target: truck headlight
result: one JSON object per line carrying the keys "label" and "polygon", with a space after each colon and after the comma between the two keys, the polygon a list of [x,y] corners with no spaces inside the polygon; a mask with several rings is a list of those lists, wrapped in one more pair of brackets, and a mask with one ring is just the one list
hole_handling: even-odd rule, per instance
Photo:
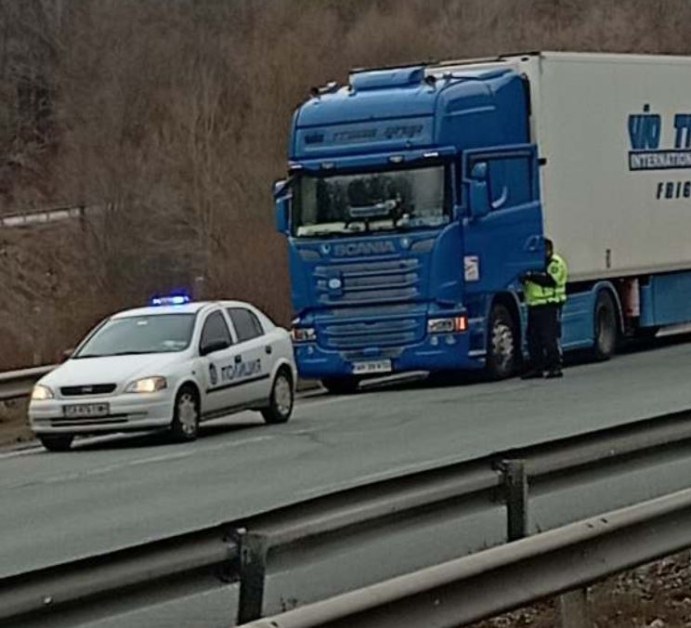
{"label": "truck headlight", "polygon": [[446,333],[465,332],[468,328],[468,322],[467,317],[465,315],[451,318],[437,318],[428,320],[427,329],[428,333],[432,334],[437,333]]}
{"label": "truck headlight", "polygon": [[293,342],[298,343],[311,342],[316,341],[316,331],[314,328],[304,327],[293,327],[291,330],[291,335]]}
{"label": "truck headlight", "polygon": [[132,382],[126,387],[126,392],[131,393],[153,393],[167,388],[167,380],[163,377],[158,376],[154,377],[143,378]]}
{"label": "truck headlight", "polygon": [[54,398],[54,394],[51,388],[40,384],[38,384],[33,387],[31,395],[31,401],[40,401],[49,400]]}

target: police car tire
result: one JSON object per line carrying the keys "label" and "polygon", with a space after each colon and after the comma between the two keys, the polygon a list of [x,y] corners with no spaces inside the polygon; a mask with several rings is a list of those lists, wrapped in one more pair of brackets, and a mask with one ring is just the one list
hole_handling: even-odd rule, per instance
{"label": "police car tire", "polygon": [[608,291],[603,290],[599,292],[597,297],[594,314],[594,336],[593,355],[596,360],[601,361],[606,361],[613,355],[616,349],[618,338],[618,330],[616,306],[612,296]]}
{"label": "police car tire", "polygon": [[[515,374],[518,368],[519,353],[518,352],[519,342],[517,337],[516,326],[515,322],[508,309],[503,304],[495,304],[492,308],[489,323],[487,355],[485,372],[487,376],[492,380],[499,380],[511,377]],[[495,353],[494,337],[498,328],[502,329],[504,333],[510,333],[512,341],[512,357],[508,364],[504,364],[499,355]]]}
{"label": "police car tire", "polygon": [[[200,407],[199,394],[191,385],[184,385],[177,394],[175,401],[173,418],[170,429],[171,435],[176,442],[186,442],[195,440],[198,436]],[[181,404],[183,400],[187,402],[192,401],[194,402],[196,413],[196,418],[193,430],[186,430],[184,425],[180,418]]]}
{"label": "police car tire", "polygon": [[[269,406],[261,410],[262,416],[267,424],[278,424],[287,422],[291,416],[294,405],[294,388],[291,375],[287,368],[282,367],[277,373],[272,385]],[[289,396],[282,401],[278,398],[280,394]]]}
{"label": "police car tire", "polygon": [[69,435],[58,434],[54,435],[43,435],[38,437],[44,448],[52,452],[61,452],[69,450],[73,441],[74,435]]}

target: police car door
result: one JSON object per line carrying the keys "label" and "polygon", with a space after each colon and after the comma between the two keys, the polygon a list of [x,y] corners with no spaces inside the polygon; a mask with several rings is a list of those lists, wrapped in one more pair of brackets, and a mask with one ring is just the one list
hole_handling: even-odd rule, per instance
{"label": "police car door", "polygon": [[239,306],[232,306],[226,310],[234,328],[237,340],[237,353],[240,357],[238,379],[242,381],[243,395],[249,403],[265,402],[270,396],[271,383],[270,379],[273,363],[272,348],[260,321],[250,309]]}
{"label": "police car door", "polygon": [[227,322],[222,310],[219,308],[207,314],[203,322],[199,345],[201,380],[203,384],[203,391],[202,410],[203,416],[219,416],[232,409],[233,403],[230,382],[227,377],[229,370],[235,365],[234,356],[236,351]]}

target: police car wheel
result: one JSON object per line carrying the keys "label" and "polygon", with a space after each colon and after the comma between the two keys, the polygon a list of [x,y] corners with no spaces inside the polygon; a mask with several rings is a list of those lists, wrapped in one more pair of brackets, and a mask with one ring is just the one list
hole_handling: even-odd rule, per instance
{"label": "police car wheel", "polygon": [[191,387],[185,387],[179,391],[176,397],[173,420],[171,426],[171,432],[174,439],[179,442],[191,441],[196,439],[198,435],[199,421],[199,409],[200,407],[198,393]]}
{"label": "police car wheel", "polygon": [[516,328],[513,318],[508,309],[501,304],[497,304],[492,309],[490,318],[486,370],[487,376],[493,380],[505,379],[514,375],[518,366]]}
{"label": "police car wheel", "polygon": [[284,423],[288,421],[292,413],[294,402],[294,389],[291,376],[287,369],[283,368],[278,371],[274,380],[271,392],[270,401],[270,405],[262,410],[262,415],[266,423],[273,424]]}
{"label": "police car wheel", "polygon": [[43,435],[38,437],[43,447],[49,451],[56,452],[68,451],[70,448],[74,437],[71,435],[61,435]]}

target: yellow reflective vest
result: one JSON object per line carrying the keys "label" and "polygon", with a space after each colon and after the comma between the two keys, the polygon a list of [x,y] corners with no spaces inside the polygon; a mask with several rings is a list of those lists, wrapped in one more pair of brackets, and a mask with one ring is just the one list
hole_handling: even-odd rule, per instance
{"label": "yellow reflective vest", "polygon": [[545,287],[527,279],[524,284],[525,301],[528,306],[533,306],[549,304],[563,304],[566,300],[566,287],[568,271],[566,263],[559,255],[553,254],[547,266],[546,273],[554,279],[555,287]]}

